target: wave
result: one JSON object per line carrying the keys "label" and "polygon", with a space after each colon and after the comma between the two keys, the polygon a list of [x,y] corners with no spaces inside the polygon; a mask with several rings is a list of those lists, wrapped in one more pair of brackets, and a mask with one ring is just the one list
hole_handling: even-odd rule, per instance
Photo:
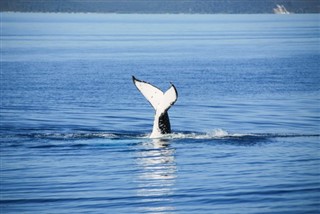
{"label": "wave", "polygon": [[[284,133],[229,133],[228,131],[221,129],[215,129],[208,132],[203,133],[199,132],[176,132],[169,134],[164,135],[161,139],[171,140],[178,139],[193,139],[197,140],[224,139],[232,139],[265,138],[275,138],[310,137],[320,137],[320,134],[306,134]],[[10,138],[20,138],[39,139],[64,140],[93,139],[97,138],[108,139],[149,139],[150,134],[146,133],[116,133],[94,132],[88,132],[84,133],[35,133],[13,134],[2,134],[2,140]]]}
{"label": "wave", "polygon": [[305,134],[285,133],[229,133],[229,132],[222,129],[216,129],[214,130],[209,132],[203,133],[175,133],[169,134],[164,136],[164,138],[175,139],[232,139],[251,138],[278,138],[299,137],[320,137],[320,134]]}

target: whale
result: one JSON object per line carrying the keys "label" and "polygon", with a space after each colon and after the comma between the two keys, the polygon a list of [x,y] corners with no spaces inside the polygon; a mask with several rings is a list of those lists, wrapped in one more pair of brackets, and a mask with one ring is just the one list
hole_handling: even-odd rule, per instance
{"label": "whale", "polygon": [[171,133],[171,128],[169,116],[168,111],[170,107],[174,105],[178,98],[178,93],[176,87],[172,83],[168,90],[164,92],[155,86],[147,82],[138,79],[133,76],[132,77],[133,82],[136,87],[147,100],[151,105],[155,111],[153,126],[152,131],[149,138],[160,138],[166,134]]}

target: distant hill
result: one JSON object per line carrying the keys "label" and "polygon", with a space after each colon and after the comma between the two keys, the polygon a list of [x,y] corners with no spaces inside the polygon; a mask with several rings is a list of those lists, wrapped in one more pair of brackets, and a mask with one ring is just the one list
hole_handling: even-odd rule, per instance
{"label": "distant hill", "polygon": [[244,13],[248,14],[253,13],[272,13],[277,4],[284,5],[289,12],[298,13],[320,13],[320,0],[0,0],[0,11],[33,12],[83,12],[106,13],[220,13],[237,14]]}

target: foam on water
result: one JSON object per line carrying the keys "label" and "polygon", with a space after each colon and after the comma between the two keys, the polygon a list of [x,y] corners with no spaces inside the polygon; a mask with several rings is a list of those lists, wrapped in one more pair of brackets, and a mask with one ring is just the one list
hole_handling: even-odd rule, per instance
{"label": "foam on water", "polygon": [[214,130],[204,133],[173,133],[166,136],[165,135],[165,139],[166,137],[174,139],[212,139],[223,138],[233,136],[226,131],[227,130],[219,129],[214,129]]}
{"label": "foam on water", "polygon": [[[231,133],[225,130],[218,128],[211,131],[205,132],[174,132],[169,134],[163,135],[160,139],[168,139],[166,140],[175,139],[193,139],[195,140],[200,139],[204,140],[217,139],[238,139],[251,137],[254,138],[273,138],[296,137],[320,137],[320,134],[281,133]],[[22,134],[6,135],[2,135],[3,139],[9,138],[16,137],[35,139],[63,140],[77,140],[100,139],[117,139],[121,140],[130,139],[150,139],[150,133],[118,133],[96,132],[87,132],[85,133],[30,133]]]}
{"label": "foam on water", "polygon": [[163,136],[164,139],[235,139],[251,137],[262,138],[273,138],[294,137],[315,137],[320,136],[319,134],[306,134],[286,133],[229,133],[228,131],[221,129],[215,129],[213,130],[208,132],[202,133],[190,132],[192,133],[185,133],[181,132],[168,134]]}

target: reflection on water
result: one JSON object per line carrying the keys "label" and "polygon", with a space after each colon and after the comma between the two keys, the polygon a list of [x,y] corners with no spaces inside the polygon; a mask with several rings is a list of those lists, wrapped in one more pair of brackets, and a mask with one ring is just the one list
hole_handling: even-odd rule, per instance
{"label": "reflection on water", "polygon": [[137,162],[140,168],[140,172],[138,176],[138,189],[137,194],[143,198],[142,204],[144,206],[140,208],[144,210],[144,211],[152,213],[173,213],[175,209],[173,206],[168,206],[168,205],[172,199],[169,196],[173,194],[173,188],[175,183],[176,175],[176,166],[174,156],[174,149],[164,140],[158,139],[142,143],[142,148],[139,152]]}

